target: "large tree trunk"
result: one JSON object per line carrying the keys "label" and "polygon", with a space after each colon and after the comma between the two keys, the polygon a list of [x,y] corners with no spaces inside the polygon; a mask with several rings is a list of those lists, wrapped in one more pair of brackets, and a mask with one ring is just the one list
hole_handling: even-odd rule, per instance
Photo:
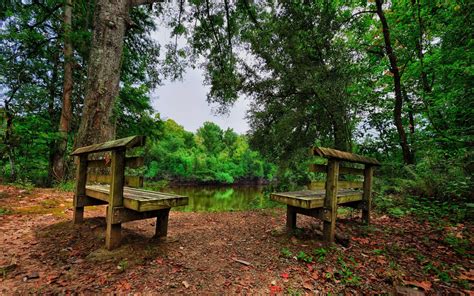
{"label": "large tree trunk", "polygon": [[390,70],[393,75],[394,89],[395,95],[394,118],[394,122],[399,136],[400,144],[402,149],[404,161],[407,164],[414,164],[414,156],[407,139],[406,133],[403,126],[402,117],[403,98],[402,93],[401,82],[401,78],[397,62],[397,59],[392,47],[391,42],[389,27],[382,6],[384,0],[376,0],[377,14],[378,15],[382,25],[386,53],[389,59],[390,63]]}
{"label": "large tree trunk", "polygon": [[73,66],[74,62],[73,57],[73,49],[70,35],[72,23],[72,0],[66,0],[64,10],[64,77],[62,103],[62,107],[59,125],[59,133],[60,137],[57,143],[56,152],[53,159],[53,168],[54,176],[57,181],[63,181],[65,174],[65,155],[67,147],[68,134],[70,130],[70,124],[72,116],[72,102],[73,80]]}
{"label": "large tree trunk", "polygon": [[92,42],[88,66],[88,75],[85,98],[82,117],[75,146],[79,147],[113,139],[115,134],[115,125],[112,121],[112,115],[114,103],[116,98],[119,94],[119,86],[121,63],[125,31],[128,22],[130,5],[129,0],[97,0],[94,15],[94,25]]}

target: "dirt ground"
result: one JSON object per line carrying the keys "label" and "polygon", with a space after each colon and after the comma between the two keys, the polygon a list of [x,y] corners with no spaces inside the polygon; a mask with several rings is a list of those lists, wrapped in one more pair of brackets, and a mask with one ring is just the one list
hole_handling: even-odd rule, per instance
{"label": "dirt ground", "polygon": [[[105,230],[104,207],[86,207],[85,223],[79,226],[72,226],[72,193],[48,189],[23,190],[15,187],[0,185],[0,295],[33,293],[38,294],[93,294],[97,293],[142,294],[239,294],[260,295],[264,294],[325,295],[329,293],[356,294],[396,293],[402,295],[443,294],[474,295],[472,288],[474,277],[472,225],[457,225],[449,227],[440,227],[408,217],[399,219],[381,215],[373,215],[371,227],[362,226],[358,215],[351,213],[338,220],[339,231],[350,238],[349,245],[325,246],[314,230],[319,228],[320,222],[311,218],[298,216],[298,225],[301,229],[292,237],[284,231],[285,209],[273,209],[239,212],[199,213],[171,212],[168,238],[159,240],[153,238],[155,220],[151,219],[123,224],[123,246],[113,251],[103,249]],[[452,243],[452,237],[469,242],[468,248]]]}

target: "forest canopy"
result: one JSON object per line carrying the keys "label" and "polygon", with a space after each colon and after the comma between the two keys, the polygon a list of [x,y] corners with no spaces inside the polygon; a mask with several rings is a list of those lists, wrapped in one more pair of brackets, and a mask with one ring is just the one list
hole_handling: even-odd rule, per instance
{"label": "forest canopy", "polygon": [[[27,180],[49,185],[72,177],[72,160],[68,155],[72,147],[102,138],[120,137],[132,134],[144,134],[152,139],[149,151],[147,173],[150,178],[171,177],[230,183],[243,177],[268,178],[279,175],[279,179],[298,183],[309,178],[301,170],[308,146],[319,145],[375,156],[384,163],[380,172],[390,184],[389,188],[408,188],[418,194],[448,198],[472,196],[473,142],[473,4],[469,1],[282,1],[209,1],[199,0],[141,5],[147,1],[131,1],[122,8],[129,17],[115,20],[117,26],[107,26],[101,13],[112,8],[103,1],[50,1],[1,5],[0,16],[1,167],[1,178],[10,181]],[[207,99],[225,113],[239,97],[246,96],[252,102],[247,119],[251,125],[247,136],[241,136],[207,122],[194,136],[170,121],[163,122],[151,106],[150,93],[165,78],[178,79],[190,65],[203,67],[210,90]],[[168,26],[173,42],[159,45],[150,32]],[[117,44],[119,51],[107,53],[114,58],[106,62],[94,60],[108,42]],[[108,41],[103,44],[98,27],[118,34],[107,34]],[[116,73],[104,80],[96,79],[100,73]],[[101,123],[100,133],[92,133],[95,122]],[[278,165],[277,173],[269,162]]]}

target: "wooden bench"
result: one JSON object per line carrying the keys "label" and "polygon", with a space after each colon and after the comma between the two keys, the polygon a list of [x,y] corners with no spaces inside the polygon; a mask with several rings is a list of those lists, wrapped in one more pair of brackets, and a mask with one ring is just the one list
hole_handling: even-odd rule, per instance
{"label": "wooden bench", "polygon": [[[326,182],[312,182],[307,190],[291,192],[273,193],[270,195],[272,200],[287,204],[287,219],[286,226],[289,231],[296,229],[296,220],[297,214],[301,214],[317,218],[323,220],[323,237],[325,241],[334,243],[337,212],[338,205],[348,206],[361,209],[363,221],[368,224],[370,221],[373,169],[381,164],[375,159],[366,157],[355,154],[328,148],[319,147],[310,150],[312,154],[318,156],[328,159],[328,165],[312,164],[310,169],[314,172],[326,173]],[[339,176],[343,174],[363,175],[363,182],[345,181],[340,181]],[[347,162],[363,164],[365,168],[357,168],[341,166],[341,162]]]}
{"label": "wooden bench", "polygon": [[[71,154],[78,157],[77,180],[73,206],[74,210],[73,220],[74,224],[83,223],[84,206],[103,205],[108,205],[106,219],[107,224],[106,233],[106,247],[110,250],[120,245],[121,235],[121,223],[130,221],[157,217],[156,236],[162,237],[167,235],[169,211],[171,207],[188,205],[188,197],[145,190],[136,187],[143,187],[143,177],[131,176],[125,176],[125,167],[135,168],[143,166],[143,157],[126,157],[126,149],[143,146],[146,138],[139,135],[125,138],[89,146],[78,148]],[[107,151],[112,153],[110,158],[90,159],[88,155]],[[106,170],[110,166],[110,175],[105,175],[88,173],[88,168]],[[109,184],[86,184],[92,182]]]}

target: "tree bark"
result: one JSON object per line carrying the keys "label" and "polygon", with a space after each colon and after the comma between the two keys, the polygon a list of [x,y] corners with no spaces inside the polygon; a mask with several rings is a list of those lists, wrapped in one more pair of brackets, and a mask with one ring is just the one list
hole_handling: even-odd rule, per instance
{"label": "tree bark", "polygon": [[377,14],[378,15],[382,25],[385,47],[386,53],[389,59],[390,65],[390,70],[393,75],[395,97],[394,116],[394,123],[397,129],[398,134],[405,164],[414,164],[414,156],[407,139],[406,133],[403,126],[402,117],[403,98],[401,84],[401,77],[398,66],[397,59],[392,47],[389,27],[382,6],[384,0],[376,0]]}
{"label": "tree bark", "polygon": [[62,107],[59,125],[59,138],[57,143],[56,152],[53,159],[53,175],[57,181],[63,181],[65,174],[65,155],[67,147],[68,134],[70,130],[70,123],[72,116],[72,102],[73,80],[73,49],[70,36],[72,23],[72,0],[66,0],[64,8],[64,75],[63,90],[62,103]]}
{"label": "tree bark", "polygon": [[81,121],[75,146],[80,147],[113,139],[115,134],[115,125],[112,118],[113,107],[117,96],[119,95],[119,87],[121,63],[125,31],[129,18],[130,0],[118,0],[114,1],[104,0],[97,0],[94,15],[94,25],[92,42],[88,66],[88,76],[86,89],[86,93]]}

